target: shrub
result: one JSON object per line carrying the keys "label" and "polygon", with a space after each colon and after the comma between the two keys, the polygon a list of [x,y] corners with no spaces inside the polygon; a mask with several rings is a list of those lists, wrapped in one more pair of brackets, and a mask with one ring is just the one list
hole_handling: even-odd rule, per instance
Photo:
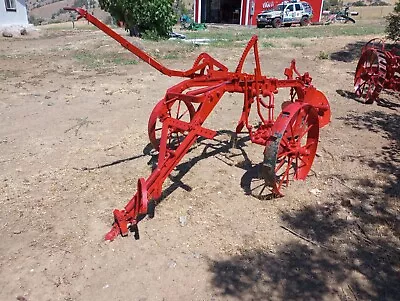
{"label": "shrub", "polygon": [[384,1],[378,0],[370,4],[370,6],[389,6],[390,4]]}
{"label": "shrub", "polygon": [[394,12],[390,14],[386,17],[387,23],[385,31],[387,33],[387,37],[392,40],[395,41],[399,41],[400,39],[400,0],[398,0],[396,4],[395,5]]}
{"label": "shrub", "polygon": [[173,0],[99,0],[100,7],[108,12],[118,21],[124,22],[126,28],[131,31],[131,36],[135,31],[135,36],[137,31],[142,34],[145,33],[144,38],[155,39],[164,38],[168,37],[173,25],[175,24],[177,19],[172,8]]}
{"label": "shrub", "polygon": [[358,1],[357,1],[353,3],[352,2],[352,6],[359,7],[365,6],[367,5],[363,2],[365,1],[360,0]]}

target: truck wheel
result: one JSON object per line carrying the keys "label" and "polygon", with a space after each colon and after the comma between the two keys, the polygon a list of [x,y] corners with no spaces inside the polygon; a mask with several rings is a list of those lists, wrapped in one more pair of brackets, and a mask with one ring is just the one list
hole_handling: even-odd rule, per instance
{"label": "truck wheel", "polygon": [[308,17],[307,16],[303,16],[300,21],[300,26],[307,26],[309,23],[310,22]]}
{"label": "truck wheel", "polygon": [[277,28],[281,27],[282,23],[281,19],[279,18],[275,18],[272,22],[272,26],[273,28]]}

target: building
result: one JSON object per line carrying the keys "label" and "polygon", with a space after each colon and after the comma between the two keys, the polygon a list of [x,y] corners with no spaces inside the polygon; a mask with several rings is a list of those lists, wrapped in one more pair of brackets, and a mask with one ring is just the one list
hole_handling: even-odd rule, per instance
{"label": "building", "polygon": [[[256,16],[263,11],[273,7],[284,1],[282,0],[194,0],[194,18],[197,23],[224,23],[229,24],[252,25],[256,25]],[[309,3],[312,6],[314,14],[311,22],[319,22],[322,12],[323,0],[301,0]]]}
{"label": "building", "polygon": [[0,0],[0,27],[17,26],[24,26],[22,27],[28,26],[28,20],[26,4],[25,0]]}

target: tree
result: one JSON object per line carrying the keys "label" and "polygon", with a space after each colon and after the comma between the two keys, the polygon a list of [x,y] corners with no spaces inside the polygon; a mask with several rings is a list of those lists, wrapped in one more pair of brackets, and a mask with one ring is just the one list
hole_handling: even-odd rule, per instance
{"label": "tree", "polygon": [[174,14],[172,5],[174,0],[99,0],[100,7],[110,13],[115,18],[117,22],[121,21],[124,22],[126,28],[130,30],[131,35],[137,35],[133,33],[140,33],[143,37],[152,39],[167,38],[177,20]]}
{"label": "tree", "polygon": [[325,0],[323,4],[323,9],[326,10],[336,11],[340,11],[343,6],[343,0]]}
{"label": "tree", "polygon": [[386,18],[387,22],[386,30],[387,36],[390,39],[394,41],[399,41],[400,39],[400,0],[398,0],[396,4],[395,3],[394,13],[389,14]]}

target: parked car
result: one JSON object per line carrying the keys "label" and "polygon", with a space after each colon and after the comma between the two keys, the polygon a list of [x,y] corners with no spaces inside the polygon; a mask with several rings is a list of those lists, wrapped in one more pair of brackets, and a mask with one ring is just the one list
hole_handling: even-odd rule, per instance
{"label": "parked car", "polygon": [[272,25],[272,27],[277,28],[282,26],[289,27],[293,24],[299,24],[302,26],[308,25],[313,15],[313,11],[311,6],[308,2],[292,1],[284,1],[276,6],[272,9],[264,11],[257,15],[257,28],[263,28],[268,25]]}

